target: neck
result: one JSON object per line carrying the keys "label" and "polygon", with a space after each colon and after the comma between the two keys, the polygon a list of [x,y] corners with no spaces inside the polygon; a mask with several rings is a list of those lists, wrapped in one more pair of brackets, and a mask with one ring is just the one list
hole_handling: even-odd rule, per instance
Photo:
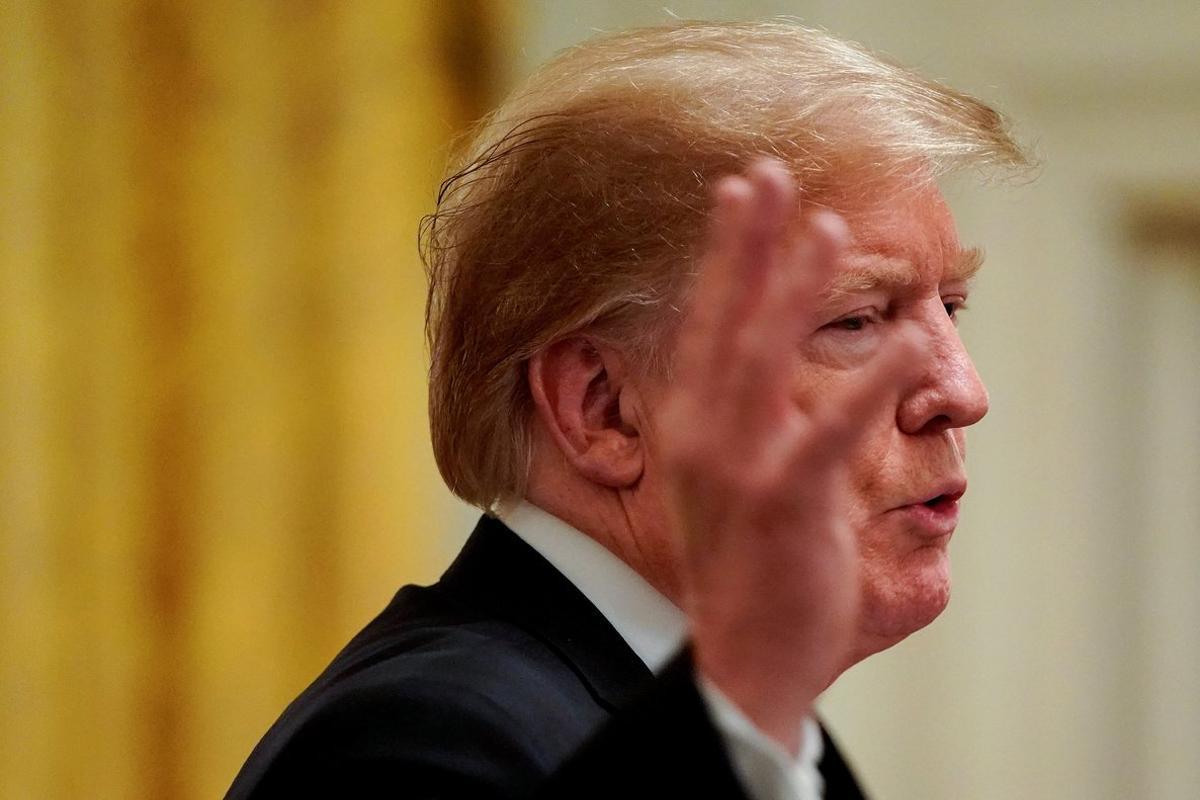
{"label": "neck", "polygon": [[678,607],[682,607],[683,599],[667,531],[656,531],[652,526],[643,523],[638,511],[641,505],[637,489],[616,489],[576,480],[565,470],[539,469],[534,467],[526,491],[527,500],[598,542],[628,565],[658,591]]}

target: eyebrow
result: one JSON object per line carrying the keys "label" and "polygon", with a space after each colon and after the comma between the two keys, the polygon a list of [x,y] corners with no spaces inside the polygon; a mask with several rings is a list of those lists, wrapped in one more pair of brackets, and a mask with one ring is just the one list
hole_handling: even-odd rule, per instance
{"label": "eyebrow", "polygon": [[[841,270],[831,282],[827,290],[830,296],[867,292],[881,289],[888,290],[911,289],[920,282],[920,275],[908,259],[887,256],[877,252],[852,253],[848,257],[852,265]],[[943,283],[970,281],[983,265],[984,254],[981,248],[969,247],[959,251],[943,277]]]}

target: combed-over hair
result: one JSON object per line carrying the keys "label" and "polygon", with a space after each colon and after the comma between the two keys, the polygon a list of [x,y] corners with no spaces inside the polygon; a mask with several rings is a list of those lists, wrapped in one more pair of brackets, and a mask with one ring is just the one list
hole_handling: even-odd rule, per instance
{"label": "combed-over hair", "polygon": [[485,510],[524,493],[530,458],[529,424],[533,406],[525,365],[540,348],[583,329],[621,345],[648,370],[664,365],[662,346],[679,317],[715,181],[766,155],[780,159],[793,170],[805,202],[817,202],[849,187],[865,195],[877,180],[933,180],[956,168],[1022,167],[1027,161],[998,112],[976,100],[833,36],[789,21],[754,23],[681,23],[603,36],[561,52],[479,125],[461,163],[440,189],[437,208],[422,224],[422,250],[429,276],[426,330],[432,357],[429,404],[434,452],[442,475],[453,493]]}

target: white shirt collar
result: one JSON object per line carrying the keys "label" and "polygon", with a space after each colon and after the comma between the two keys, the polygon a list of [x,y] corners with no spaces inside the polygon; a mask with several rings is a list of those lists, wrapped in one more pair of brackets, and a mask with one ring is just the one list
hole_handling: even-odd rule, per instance
{"label": "white shirt collar", "polygon": [[[687,616],[616,555],[595,540],[533,504],[523,500],[497,508],[497,517],[564,575],[597,608],[650,670],[659,672],[684,643],[687,633]],[[792,760],[713,685],[701,676],[697,685],[727,743],[738,772],[752,788],[750,794],[756,798],[774,797],[819,798],[823,796],[823,781],[817,766],[824,750],[819,727],[811,717],[801,721],[802,743],[800,758]]]}
{"label": "white shirt collar", "polygon": [[648,668],[655,672],[660,671],[683,644],[687,633],[687,618],[680,610],[623,561],[597,541],[529,502],[524,500],[497,508],[497,516],[515,533],[538,552],[569,580],[604,616]]}

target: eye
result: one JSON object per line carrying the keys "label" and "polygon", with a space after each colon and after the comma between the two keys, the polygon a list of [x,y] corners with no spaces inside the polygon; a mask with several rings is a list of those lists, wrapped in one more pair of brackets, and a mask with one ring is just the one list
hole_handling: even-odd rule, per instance
{"label": "eye", "polygon": [[959,297],[947,297],[943,299],[943,306],[948,316],[957,323],[959,313],[967,309],[965,298]]}
{"label": "eye", "polygon": [[825,328],[837,331],[858,332],[880,321],[880,313],[874,309],[863,309],[844,316],[824,326]]}
{"label": "eye", "polygon": [[866,316],[855,316],[842,319],[832,324],[836,329],[851,331],[859,331],[866,327],[870,321]]}

